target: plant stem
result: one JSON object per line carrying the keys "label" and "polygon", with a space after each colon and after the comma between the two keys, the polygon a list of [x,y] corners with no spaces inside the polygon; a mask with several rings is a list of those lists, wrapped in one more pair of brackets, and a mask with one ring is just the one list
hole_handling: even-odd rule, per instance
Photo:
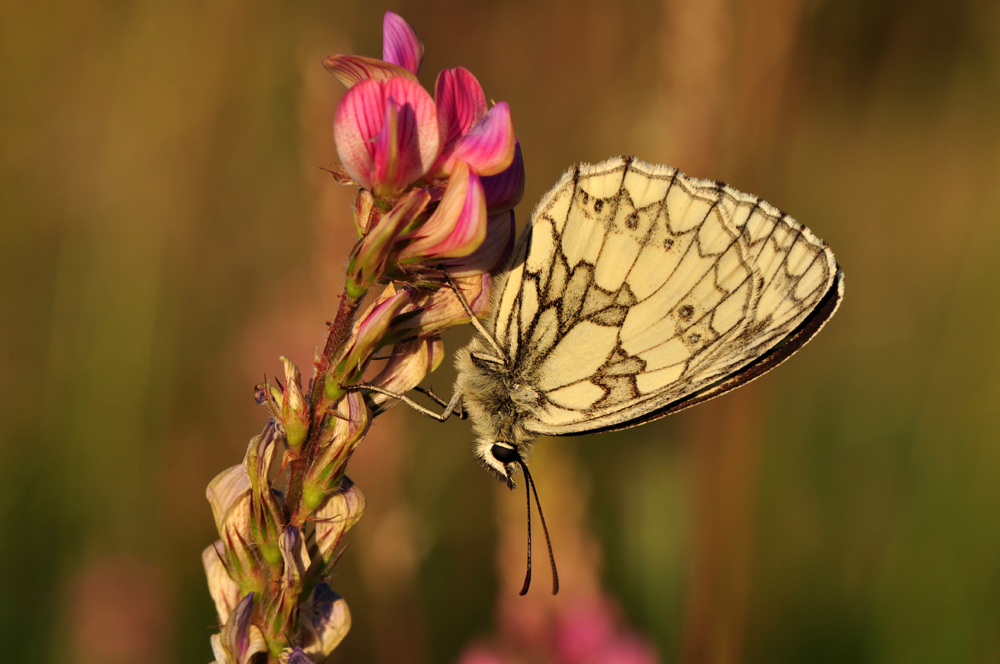
{"label": "plant stem", "polygon": [[291,462],[289,468],[289,485],[286,503],[288,507],[292,525],[301,526],[305,516],[299,514],[305,471],[311,464],[311,457],[328,426],[329,417],[327,412],[332,403],[326,394],[325,384],[330,368],[350,334],[356,316],[362,299],[350,297],[344,289],[341,294],[337,315],[331,324],[322,354],[314,364],[314,372],[309,400],[310,404],[311,420],[309,434],[302,450],[302,457]]}

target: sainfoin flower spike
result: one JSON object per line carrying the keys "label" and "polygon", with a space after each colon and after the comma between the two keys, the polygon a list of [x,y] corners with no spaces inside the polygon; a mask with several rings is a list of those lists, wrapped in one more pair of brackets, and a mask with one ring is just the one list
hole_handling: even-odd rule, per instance
{"label": "sainfoin flower spike", "polygon": [[524,166],[509,107],[504,101],[491,106],[475,75],[461,67],[444,70],[437,77],[433,98],[417,81],[425,49],[413,29],[398,14],[385,13],[382,58],[359,55],[332,55],[322,64],[348,88],[334,113],[334,138],[343,169],[335,182],[358,186],[352,209],[356,230],[346,272],[338,310],[328,323],[327,337],[314,359],[312,379],[303,382],[298,365],[282,356],[283,378],[257,385],[257,402],[268,407],[269,418],[261,434],[250,440],[244,460],[219,474],[206,490],[220,537],[201,554],[222,630],[210,638],[217,664],[300,664],[323,662],[349,632],[352,619],[345,600],[332,589],[333,567],[344,550],[344,538],[365,512],[365,494],[346,476],[347,464],[377,418],[393,404],[393,399],[371,387],[399,394],[414,388],[441,364],[446,352],[439,332],[485,312],[490,299],[491,273],[505,263],[513,243],[515,206],[524,190]]}

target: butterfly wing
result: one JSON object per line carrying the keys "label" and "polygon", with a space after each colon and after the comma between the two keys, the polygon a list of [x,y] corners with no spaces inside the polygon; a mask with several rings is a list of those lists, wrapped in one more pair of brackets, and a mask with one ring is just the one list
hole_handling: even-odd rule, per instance
{"label": "butterfly wing", "polygon": [[518,244],[505,280],[500,285],[492,323],[495,338],[512,360],[516,378],[538,390],[538,405],[522,426],[537,434],[563,435],[624,428],[660,417],[726,392],[770,370],[806,343],[835,311],[843,294],[843,277],[828,246],[793,219],[754,196],[741,193],[721,183],[693,179],[670,167],[650,165],[630,158],[616,158],[595,166],[583,165],[567,173],[540,202]]}

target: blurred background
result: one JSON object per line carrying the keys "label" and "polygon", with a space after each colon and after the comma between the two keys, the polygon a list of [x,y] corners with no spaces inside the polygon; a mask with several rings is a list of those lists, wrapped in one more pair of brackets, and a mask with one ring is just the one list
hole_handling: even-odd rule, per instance
{"label": "blurred background", "polygon": [[[717,401],[625,433],[539,442],[533,467],[562,573],[563,592],[553,600],[539,539],[533,591],[518,598],[524,563],[524,497],[499,487],[472,461],[468,423],[436,425],[398,407],[379,420],[347,471],[368,497],[368,508],[338,566],[335,586],[353,608],[354,628],[329,662],[467,663],[994,662],[1000,658],[1000,5],[991,0],[622,0],[546,0],[402,2],[310,1],[4,0],[0,7],[0,373],[7,387],[0,406],[0,632],[7,662],[208,663],[216,621],[199,554],[216,537],[204,486],[220,471],[238,462],[267,415],[252,399],[252,385],[280,370],[279,353],[307,367],[332,315],[351,238],[350,197],[323,169],[337,164],[330,123],[343,87],[319,65],[329,53],[381,54],[381,13],[390,8],[412,23],[427,47],[420,79],[430,88],[439,69],[461,65],[476,73],[489,98],[510,102],[529,177],[519,223],[544,191],[573,163],[631,154],[756,193],[802,221],[831,244],[846,274],[846,302],[821,335],[779,370]],[[447,394],[453,374],[446,366],[429,383]],[[465,341],[460,331],[445,341],[452,350]]]}

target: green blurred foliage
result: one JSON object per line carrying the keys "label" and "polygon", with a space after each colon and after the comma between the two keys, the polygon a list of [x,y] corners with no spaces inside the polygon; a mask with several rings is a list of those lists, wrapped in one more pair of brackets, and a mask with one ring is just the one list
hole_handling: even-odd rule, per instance
{"label": "green blurred foliage", "polygon": [[[684,147],[692,123],[675,122],[693,98],[664,83],[664,71],[701,67],[699,52],[674,52],[671,2],[618,2],[393,3],[428,47],[421,78],[428,87],[441,67],[463,65],[478,75],[489,97],[511,103],[529,179],[519,219],[568,165],[625,153],[760,193],[829,241],[847,275],[844,307],[814,342],[781,369],[717,403],[636,430],[563,442],[589,472],[591,525],[604,546],[603,577],[631,621],[657,642],[663,662],[697,661],[699,599],[734,626],[720,662],[983,662],[1000,660],[1000,349],[1000,10],[994,2],[775,0],[713,3],[729,23],[703,38],[721,53],[723,78],[707,82],[711,147]],[[198,556],[215,535],[203,488],[216,473],[237,462],[266,415],[252,404],[251,387],[285,352],[306,369],[332,305],[350,238],[349,198],[318,170],[337,162],[329,129],[340,85],[321,71],[319,59],[335,51],[379,55],[382,7],[358,2],[48,1],[0,5],[0,374],[8,387],[0,404],[0,635],[9,661],[87,661],[86,639],[122,639],[120,624],[91,615],[78,578],[97,561],[127,558],[147,566],[152,637],[115,661],[208,662],[215,619]],[[330,661],[440,661],[452,661],[472,638],[491,632],[496,585],[494,500],[508,500],[470,460],[466,423],[438,427],[394,410],[388,436],[403,437],[390,481],[376,445],[359,450],[354,478],[370,498],[356,538],[374,543],[389,506],[403,506],[417,544],[406,588],[378,588],[364,572],[366,544],[346,550],[336,582],[355,614],[354,630]],[[727,417],[750,433],[735,435],[734,467],[703,486],[715,417]],[[792,10],[776,95],[754,87],[767,76],[773,25]],[[737,589],[721,604],[698,573],[726,575],[732,562]],[[366,487],[385,485],[399,492],[391,501]],[[722,541],[718,565],[700,556]]]}

